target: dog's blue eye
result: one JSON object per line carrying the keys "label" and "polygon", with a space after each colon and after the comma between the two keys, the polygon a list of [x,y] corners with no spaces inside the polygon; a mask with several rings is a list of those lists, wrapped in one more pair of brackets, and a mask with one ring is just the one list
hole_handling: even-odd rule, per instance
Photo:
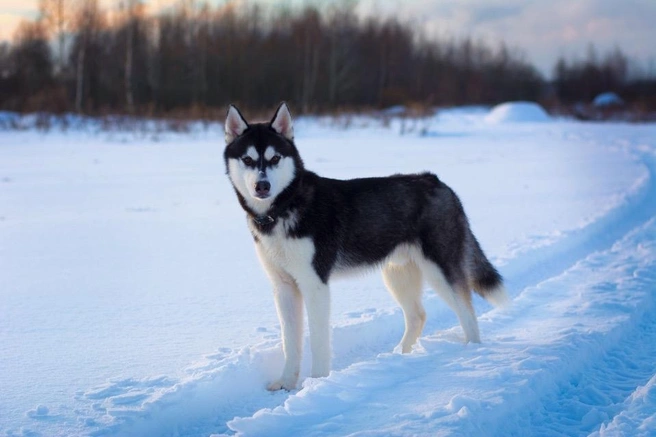
{"label": "dog's blue eye", "polygon": [[253,164],[254,162],[252,158],[248,156],[246,156],[242,158],[243,163],[248,166],[254,165]]}
{"label": "dog's blue eye", "polygon": [[281,158],[280,155],[276,155],[272,157],[270,161],[272,165],[274,165],[278,164]]}

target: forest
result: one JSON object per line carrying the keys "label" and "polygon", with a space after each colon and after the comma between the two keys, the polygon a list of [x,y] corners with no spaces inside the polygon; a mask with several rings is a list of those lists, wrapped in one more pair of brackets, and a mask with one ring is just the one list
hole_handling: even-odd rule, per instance
{"label": "forest", "polygon": [[520,49],[471,38],[432,39],[421,26],[392,17],[359,16],[355,1],[343,1],[305,7],[271,6],[229,0],[215,6],[190,0],[183,0],[164,10],[152,11],[140,0],[125,0],[112,9],[103,9],[98,0],[40,0],[38,18],[22,22],[11,41],[0,43],[0,109],[21,112],[44,111],[54,113],[74,112],[93,115],[126,114],[149,116],[175,115],[203,118],[223,116],[227,103],[235,103],[256,112],[287,100],[300,112],[330,112],[377,109],[400,104],[416,109],[471,104],[491,104],[511,100],[530,100],[563,107],[590,100],[600,92],[615,91],[638,109],[656,110],[656,77],[652,74],[631,75],[631,60],[618,48],[601,55],[592,46],[585,57],[578,59],[560,59],[555,62],[552,80],[542,76]]}

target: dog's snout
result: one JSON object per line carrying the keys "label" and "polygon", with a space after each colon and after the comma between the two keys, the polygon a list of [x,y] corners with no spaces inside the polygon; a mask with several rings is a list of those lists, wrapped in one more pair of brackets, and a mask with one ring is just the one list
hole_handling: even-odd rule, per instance
{"label": "dog's snout", "polygon": [[256,183],[255,188],[256,194],[261,195],[266,195],[269,193],[271,186],[268,180],[261,180]]}

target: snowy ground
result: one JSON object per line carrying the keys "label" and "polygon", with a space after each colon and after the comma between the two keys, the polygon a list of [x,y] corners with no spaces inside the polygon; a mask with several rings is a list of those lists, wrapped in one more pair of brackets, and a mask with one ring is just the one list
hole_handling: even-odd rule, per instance
{"label": "snowy ground", "polygon": [[366,119],[356,119],[347,130],[321,119],[299,120],[296,127],[297,143],[309,168],[327,176],[344,178],[432,170],[459,193],[481,244],[505,277],[514,305],[498,311],[477,299],[483,344],[465,346],[454,314],[429,291],[425,299],[429,319],[420,346],[409,356],[390,353],[403,333],[402,315],[376,275],[333,283],[334,370],[328,378],[306,379],[298,392],[269,393],[263,388],[282,368],[278,326],[269,285],[258,264],[241,211],[224,173],[220,127],[180,134],[137,135],[80,129],[49,133],[0,131],[0,433],[7,435],[199,436],[376,435],[656,435],[656,125],[584,124],[565,121],[489,124],[480,109],[453,110],[405,129],[426,132],[402,135],[399,121],[385,127]]}

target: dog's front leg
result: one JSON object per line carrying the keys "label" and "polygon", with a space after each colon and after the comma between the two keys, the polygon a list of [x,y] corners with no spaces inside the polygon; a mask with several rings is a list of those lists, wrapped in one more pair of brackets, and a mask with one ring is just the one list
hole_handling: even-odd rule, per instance
{"label": "dog's front leg", "polygon": [[274,298],[282,332],[283,348],[285,359],[285,363],[282,375],[280,379],[268,385],[268,390],[273,391],[282,389],[291,390],[295,388],[299,377],[302,351],[303,323],[303,299],[294,281],[290,276],[280,272],[270,272],[274,287]]}
{"label": "dog's front leg", "polygon": [[308,317],[308,322],[310,333],[310,341],[312,356],[312,377],[323,377],[329,375],[331,364],[331,343],[330,320],[330,291],[328,285],[323,283],[318,277],[310,279],[305,278],[301,279],[297,279],[300,291],[304,298]]}

